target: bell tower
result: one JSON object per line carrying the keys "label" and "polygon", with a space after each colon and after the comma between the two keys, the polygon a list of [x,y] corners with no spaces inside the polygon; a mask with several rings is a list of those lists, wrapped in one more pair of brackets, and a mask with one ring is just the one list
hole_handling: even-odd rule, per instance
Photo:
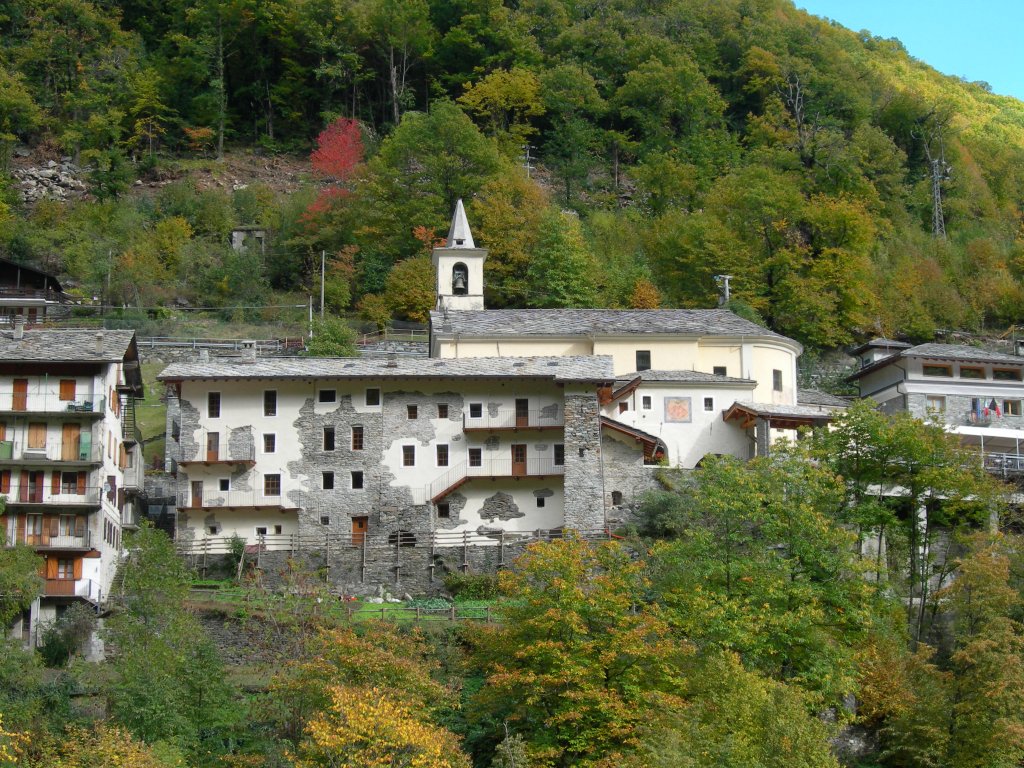
{"label": "bell tower", "polygon": [[437,308],[451,310],[484,310],[483,283],[483,266],[487,256],[487,250],[476,248],[461,199],[458,199],[445,246],[432,249],[432,259],[436,274]]}

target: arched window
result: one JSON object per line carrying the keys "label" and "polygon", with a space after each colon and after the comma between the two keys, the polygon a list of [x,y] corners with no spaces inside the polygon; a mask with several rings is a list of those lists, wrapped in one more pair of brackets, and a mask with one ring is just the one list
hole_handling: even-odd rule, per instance
{"label": "arched window", "polygon": [[454,265],[452,272],[452,293],[455,295],[468,295],[468,269],[466,265],[460,262]]}

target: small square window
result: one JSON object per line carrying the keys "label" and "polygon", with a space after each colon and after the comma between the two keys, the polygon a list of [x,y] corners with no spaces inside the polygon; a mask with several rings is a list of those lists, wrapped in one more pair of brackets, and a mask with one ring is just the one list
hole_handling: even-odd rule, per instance
{"label": "small square window", "polygon": [[364,428],[360,425],[354,425],[351,429],[351,446],[352,450],[363,450],[364,446]]}
{"label": "small square window", "polygon": [[1003,400],[1003,414],[1007,416],[1021,416],[1022,412],[1022,405],[1020,400]]}
{"label": "small square window", "polygon": [[208,392],[208,418],[219,418],[221,414],[221,396],[220,392]]}
{"label": "small square window", "polygon": [[636,371],[640,371],[649,370],[651,367],[651,352],[648,350],[637,350],[635,358],[636,366]]}
{"label": "small square window", "polygon": [[713,374],[717,376],[727,376],[727,366],[713,366]]}
{"label": "small square window", "polygon": [[402,465],[408,467],[415,466],[415,446],[407,445],[402,447]]}
{"label": "small square window", "polygon": [[335,389],[321,389],[318,393],[318,402],[323,403],[335,403],[337,399],[337,394]]}
{"label": "small square window", "polygon": [[554,444],[554,466],[563,466],[564,464],[565,455],[564,444]]}
{"label": "small square window", "polygon": [[437,505],[437,514],[438,518],[446,519],[450,518],[450,503],[441,503]]}
{"label": "small square window", "polygon": [[207,531],[209,535],[214,535],[214,536],[218,534],[218,527],[215,525],[211,525],[207,527]]}
{"label": "small square window", "polygon": [[277,390],[266,390],[264,393],[264,416],[277,416]]}
{"label": "small square window", "polygon": [[705,397],[703,400],[704,411],[714,411],[714,399],[711,397]]}
{"label": "small square window", "polygon": [[362,470],[355,470],[351,472],[351,489],[364,489],[364,474]]}
{"label": "small square window", "polygon": [[381,401],[380,397],[381,393],[379,388],[370,388],[365,391],[365,405],[371,407],[379,406]]}
{"label": "small square window", "polygon": [[946,409],[946,398],[943,396],[928,395],[926,399],[926,407],[929,412],[944,413]]}
{"label": "small square window", "polygon": [[469,414],[470,418],[482,418],[482,403],[470,403],[469,408]]}
{"label": "small square window", "polygon": [[536,500],[536,504],[537,508],[544,508],[546,504],[546,501],[544,497],[537,497]]}
{"label": "small square window", "polygon": [[323,428],[323,451],[335,451],[335,428],[331,426]]}
{"label": "small square window", "polygon": [[320,515],[320,524],[323,526],[330,526],[330,515]]}
{"label": "small square window", "polygon": [[436,451],[437,467],[445,467],[449,465],[449,446],[446,444],[438,444],[436,447]]}
{"label": "small square window", "polygon": [[322,474],[322,489],[327,490],[333,490],[335,486],[335,475],[333,471],[324,471]]}
{"label": "small square window", "polygon": [[442,403],[437,405],[437,414],[439,418],[445,419],[449,417],[449,408],[448,404]]}
{"label": "small square window", "polygon": [[652,410],[652,397],[648,395],[644,395],[642,398],[642,410]]}
{"label": "small square window", "polygon": [[264,496],[281,496],[281,474],[269,474],[264,476]]}
{"label": "small square window", "polygon": [[266,536],[268,532],[267,527],[256,527],[255,532],[257,536]]}
{"label": "small square window", "polygon": [[281,535],[283,532],[283,527],[284,526],[278,524],[274,525],[274,534],[277,535]]}
{"label": "small square window", "polygon": [[267,433],[263,435],[263,449],[264,453],[275,453],[276,449],[276,435],[272,433]]}
{"label": "small square window", "polygon": [[219,478],[219,491],[226,492],[230,491],[230,478]]}
{"label": "small square window", "polygon": [[482,467],[482,448],[470,448],[468,451],[468,462],[470,467]]}
{"label": "small square window", "polygon": [[418,406],[414,404],[408,404],[407,407],[407,419],[413,420],[418,418]]}
{"label": "small square window", "polygon": [[618,405],[618,411],[620,414],[628,411],[628,402],[620,402]]}
{"label": "small square window", "polygon": [[778,369],[773,369],[773,390],[779,392],[783,391],[783,376],[782,371]]}

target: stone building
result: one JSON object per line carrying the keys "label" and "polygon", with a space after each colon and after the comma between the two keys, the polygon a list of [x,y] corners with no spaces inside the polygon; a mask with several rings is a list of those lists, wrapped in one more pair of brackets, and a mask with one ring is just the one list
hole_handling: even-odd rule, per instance
{"label": "stone building", "polygon": [[98,607],[106,600],[120,560],[122,530],[136,523],[135,494],[142,486],[143,461],[135,419],[135,400],[143,394],[134,331],[32,330],[19,321],[13,330],[0,331],[0,495],[4,500],[3,530],[6,547],[20,542],[32,546],[44,557],[44,592],[12,630],[34,643],[40,622],[56,619],[69,604],[81,600]]}

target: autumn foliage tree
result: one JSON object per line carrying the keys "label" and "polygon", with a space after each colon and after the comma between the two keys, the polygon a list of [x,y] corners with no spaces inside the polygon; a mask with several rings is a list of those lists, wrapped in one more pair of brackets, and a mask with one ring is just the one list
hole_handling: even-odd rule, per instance
{"label": "autumn foliage tree", "polygon": [[326,176],[333,178],[341,182],[348,181],[356,167],[362,162],[365,152],[359,124],[356,120],[340,117],[331,122],[316,138],[316,147],[311,154],[311,161],[314,169]]}

